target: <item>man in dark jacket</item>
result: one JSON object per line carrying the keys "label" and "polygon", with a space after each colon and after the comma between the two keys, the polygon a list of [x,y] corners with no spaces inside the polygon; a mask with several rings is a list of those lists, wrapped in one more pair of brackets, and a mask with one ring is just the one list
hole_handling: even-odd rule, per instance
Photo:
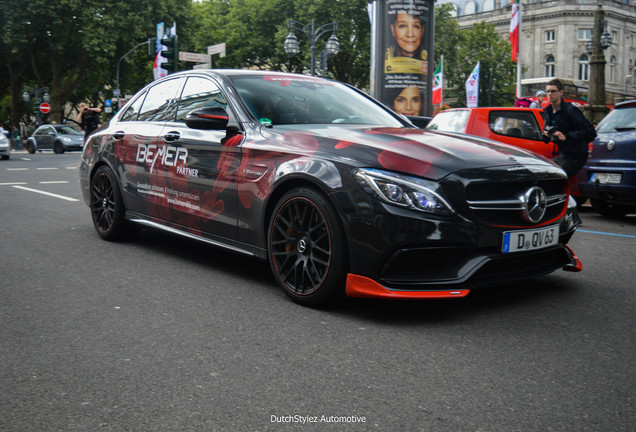
{"label": "man in dark jacket", "polygon": [[584,165],[588,156],[588,143],[596,137],[594,126],[586,119],[580,109],[570,103],[563,100],[563,85],[560,80],[556,79],[547,82],[546,91],[550,104],[544,110],[544,119],[545,123],[543,140],[547,143],[551,140],[556,144],[560,154],[553,159],[566,173],[569,178],[573,178]]}

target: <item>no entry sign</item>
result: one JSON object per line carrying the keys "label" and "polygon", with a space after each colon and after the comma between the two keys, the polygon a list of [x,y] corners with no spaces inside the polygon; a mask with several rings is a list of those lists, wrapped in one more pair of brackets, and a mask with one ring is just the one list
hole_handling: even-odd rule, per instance
{"label": "no entry sign", "polygon": [[39,110],[43,113],[45,114],[50,112],[51,106],[50,108],[50,104],[44,102],[39,105]]}

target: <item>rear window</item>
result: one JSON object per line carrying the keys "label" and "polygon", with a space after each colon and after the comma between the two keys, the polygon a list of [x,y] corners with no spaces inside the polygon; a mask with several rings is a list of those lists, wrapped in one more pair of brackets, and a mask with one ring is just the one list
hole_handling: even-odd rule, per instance
{"label": "rear window", "polygon": [[470,115],[470,111],[466,110],[460,111],[442,111],[435,116],[427,126],[427,129],[432,130],[437,130],[451,132],[464,133],[465,131],[467,122]]}
{"label": "rear window", "polygon": [[636,106],[626,106],[628,107],[614,109],[599,123],[596,129],[598,133],[636,130]]}

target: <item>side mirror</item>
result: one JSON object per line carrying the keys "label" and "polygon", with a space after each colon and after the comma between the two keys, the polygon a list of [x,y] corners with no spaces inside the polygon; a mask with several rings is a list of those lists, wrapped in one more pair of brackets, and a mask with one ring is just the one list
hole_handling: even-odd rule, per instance
{"label": "side mirror", "polygon": [[225,109],[220,107],[209,107],[205,108],[201,108],[193,110],[186,115],[186,125],[192,129],[213,130],[226,130],[229,121],[229,117]]}

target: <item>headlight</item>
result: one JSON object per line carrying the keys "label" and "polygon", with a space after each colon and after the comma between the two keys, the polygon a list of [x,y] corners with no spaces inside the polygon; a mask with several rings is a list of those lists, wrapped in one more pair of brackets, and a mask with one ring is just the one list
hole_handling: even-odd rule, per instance
{"label": "headlight", "polygon": [[375,169],[357,169],[352,173],[362,188],[371,195],[387,203],[416,210],[439,215],[449,215],[454,213],[451,207],[442,197],[438,191],[440,185],[434,182],[412,177]]}
{"label": "headlight", "polygon": [[67,137],[65,137],[64,136],[63,141],[67,143],[71,142],[71,139]]}

